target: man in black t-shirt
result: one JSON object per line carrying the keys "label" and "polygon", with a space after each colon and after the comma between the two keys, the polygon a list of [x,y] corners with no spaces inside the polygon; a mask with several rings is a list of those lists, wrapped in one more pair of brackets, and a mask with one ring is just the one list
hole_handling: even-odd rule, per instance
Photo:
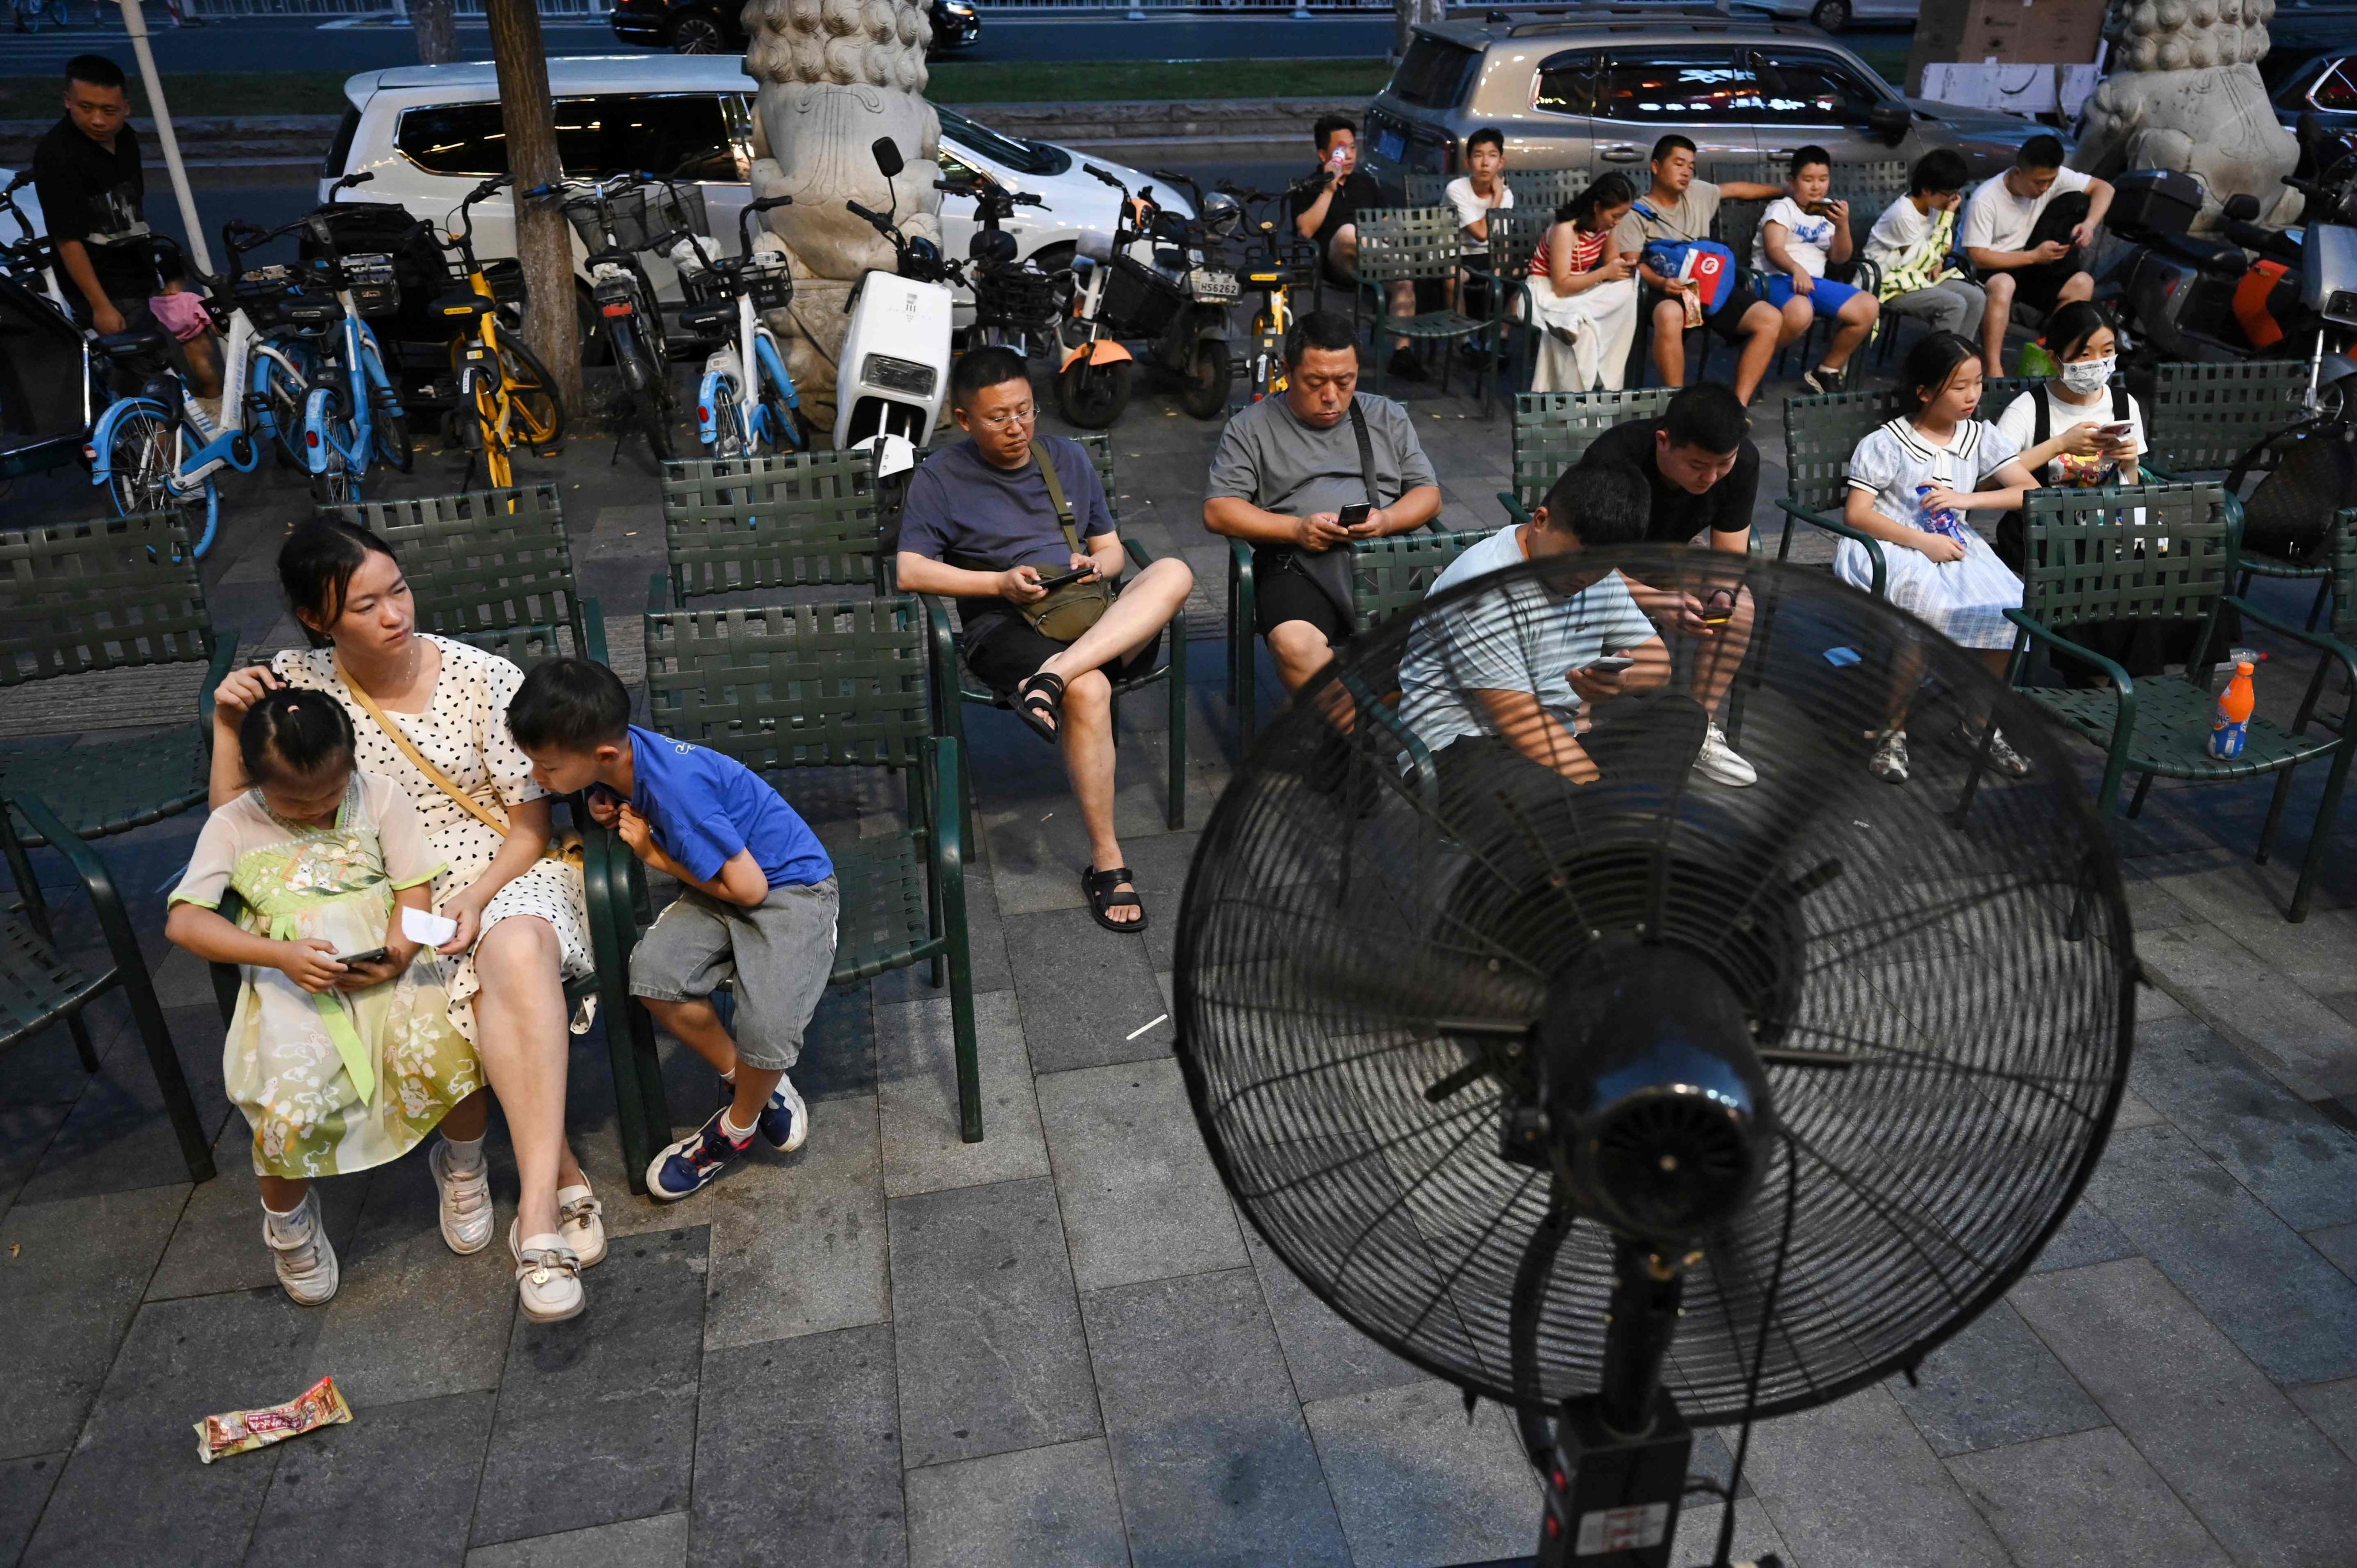
{"label": "man in black t-shirt", "polygon": [[[1630,421],[1614,427],[1592,442],[1581,462],[1633,468],[1646,479],[1651,494],[1648,543],[1684,545],[1708,535],[1708,547],[1742,557],[1749,553],[1760,456],[1749,437],[1746,407],[1728,386],[1703,381],[1680,391],[1659,419]],[[1740,787],[1756,781],[1756,771],[1728,744],[1715,717],[1748,649],[1754,608],[1748,590],[1736,589],[1708,605],[1684,592],[1652,589],[1631,580],[1631,590],[1645,612],[1666,629],[1674,627],[1710,652],[1697,659],[1693,693],[1713,718],[1695,768],[1720,782]]]}
{"label": "man in black t-shirt", "polygon": [[[1297,232],[1318,245],[1328,278],[1347,288],[1356,286],[1358,245],[1356,220],[1360,209],[1382,205],[1380,190],[1372,177],[1357,167],[1356,129],[1346,117],[1327,114],[1315,121],[1314,132],[1320,157],[1319,167],[1291,188],[1291,209]],[[1398,338],[1388,373],[1410,381],[1423,380],[1424,372],[1405,338]],[[1408,316],[1415,312],[1415,284],[1402,280],[1389,285],[1390,314]]]}
{"label": "man in black t-shirt", "polygon": [[[179,292],[179,280],[159,283],[144,216],[144,179],[139,136],[130,125],[126,81],[119,65],[103,56],[81,55],[68,60],[64,115],[37,145],[33,159],[36,189],[67,285],[65,295],[78,323],[109,335],[156,325],[147,300],[158,292]],[[208,338],[199,337],[182,345],[192,390],[201,397],[217,397],[221,389],[216,357]]]}

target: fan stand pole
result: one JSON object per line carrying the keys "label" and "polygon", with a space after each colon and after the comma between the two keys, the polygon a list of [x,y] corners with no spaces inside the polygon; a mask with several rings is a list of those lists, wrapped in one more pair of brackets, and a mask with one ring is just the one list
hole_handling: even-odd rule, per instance
{"label": "fan stand pole", "polygon": [[1693,1435],[1658,1380],[1674,1333],[1683,1285],[1682,1264],[1645,1242],[1616,1239],[1614,1287],[1606,1334],[1600,1391],[1564,1402],[1557,1422],[1552,1465],[1542,1466],[1545,1509],[1535,1563],[1542,1568],[1667,1568],[1691,1452]]}

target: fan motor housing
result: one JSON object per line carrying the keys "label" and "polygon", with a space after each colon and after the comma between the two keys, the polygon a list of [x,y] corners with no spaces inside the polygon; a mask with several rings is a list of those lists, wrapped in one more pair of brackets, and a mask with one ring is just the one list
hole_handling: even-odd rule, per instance
{"label": "fan motor housing", "polygon": [[1573,1202],[1589,1217],[1621,1233],[1670,1243],[1695,1237],[1742,1208],[1759,1186],[1772,1123],[1769,1090],[1743,1008],[1716,967],[1670,946],[1634,941],[1591,951],[1554,986],[1538,1034],[1540,1089],[1550,1139],[1572,1176]]}

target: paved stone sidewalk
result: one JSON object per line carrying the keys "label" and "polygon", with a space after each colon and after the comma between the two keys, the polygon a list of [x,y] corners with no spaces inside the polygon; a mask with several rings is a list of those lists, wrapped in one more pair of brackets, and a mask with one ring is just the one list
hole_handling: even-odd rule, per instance
{"label": "paved stone sidewalk", "polygon": [[[435,1231],[431,1183],[417,1159],[322,1186],[345,1283],[326,1309],[295,1308],[273,1286],[239,1120],[221,1098],[219,1024],[200,968],[160,941],[160,886],[185,857],[197,823],[183,818],[101,845],[135,900],[179,1049],[219,1142],[220,1177],[188,1187],[135,1035],[101,1005],[102,1071],[85,1078],[59,1031],[0,1059],[0,1563],[407,1564],[1467,1563],[1529,1551],[1538,1493],[1505,1421],[1379,1350],[1319,1306],[1236,1219],[1193,1129],[1166,1021],[1178,894],[1233,750],[1215,641],[1192,647],[1188,832],[1164,831],[1158,697],[1128,713],[1121,825],[1154,925],[1141,940],[1098,932],[1082,905],[1080,830],[1051,756],[1004,714],[971,714],[985,847],[970,887],[988,1141],[957,1142],[945,999],[905,972],[829,995],[805,1058],[814,1135],[673,1209],[626,1195],[598,1035],[576,1053],[571,1122],[618,1236],[581,1320],[544,1328],[519,1320],[502,1254],[453,1258]],[[2357,1535],[2357,821],[2347,822],[2310,921],[2280,920],[2315,800],[2316,779],[2296,791],[2274,867],[2249,865],[2266,789],[2157,789],[2140,822],[2120,824],[2146,965],[2133,1091],[2091,1193],[2029,1277],[1921,1371],[1757,1434],[1736,1540],[1799,1565],[2348,1564]],[[608,614],[617,663],[636,670],[636,614],[662,538],[651,470],[600,441],[574,446],[558,468],[582,575]],[[1120,428],[1125,528],[1196,564],[1204,632],[1224,600],[1222,557],[1195,523],[1202,465],[1214,434],[1146,396]],[[269,469],[234,487],[207,575],[217,618],[257,649],[297,640],[275,601],[270,555],[300,499]],[[190,1452],[196,1415],[287,1398],[328,1371],[347,1389],[354,1423],[206,1468]],[[1415,403],[1457,518],[1499,521],[1508,430],[1460,402]],[[0,703],[0,735],[57,734],[138,720],[138,690],[101,702],[34,692]],[[0,501],[0,527],[94,511],[87,491],[27,480]],[[70,944],[96,940],[54,857],[40,857]],[[673,1104],[684,1119],[708,1102],[708,1074],[673,1057]],[[1678,1562],[1706,1558],[1717,1510],[1688,1511]],[[457,460],[427,453],[403,494],[452,488]],[[2262,675],[2265,701],[2287,705],[2305,670],[2287,658]],[[1781,490],[1774,406],[1761,411],[1767,493]],[[1726,1467],[1716,1436],[1696,1463]]]}

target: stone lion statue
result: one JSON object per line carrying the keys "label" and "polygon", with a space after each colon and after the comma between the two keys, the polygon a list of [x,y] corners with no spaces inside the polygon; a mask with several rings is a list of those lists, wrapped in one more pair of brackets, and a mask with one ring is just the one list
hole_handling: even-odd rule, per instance
{"label": "stone lion statue", "polygon": [[[904,233],[941,241],[937,177],[938,117],[923,97],[931,23],[920,0],[748,0],[742,16],[749,41],[746,70],[758,81],[752,192],[757,197],[791,195],[794,204],[765,213],[770,231],[756,241],[786,251],[796,284],[791,306],[770,316],[812,426],[821,432],[833,428],[837,358],[846,328],[845,306],[852,287],[866,268],[893,269],[891,245],[845,208],[850,199],[880,212],[896,204]],[[907,164],[888,188],[869,150],[877,137],[893,138]]]}
{"label": "stone lion statue", "polygon": [[2265,221],[2287,223],[2298,215],[2301,199],[2280,184],[2298,164],[2297,140],[2277,123],[2255,64],[2269,49],[2267,25],[2276,11],[2275,0],[2113,0],[2104,32],[2113,44],[2112,66],[2083,110],[2072,166],[2104,177],[2126,169],[2155,167],[2192,173],[2203,181],[2207,193],[2197,230],[2215,227],[2227,197],[2244,192],[2258,199]]}

